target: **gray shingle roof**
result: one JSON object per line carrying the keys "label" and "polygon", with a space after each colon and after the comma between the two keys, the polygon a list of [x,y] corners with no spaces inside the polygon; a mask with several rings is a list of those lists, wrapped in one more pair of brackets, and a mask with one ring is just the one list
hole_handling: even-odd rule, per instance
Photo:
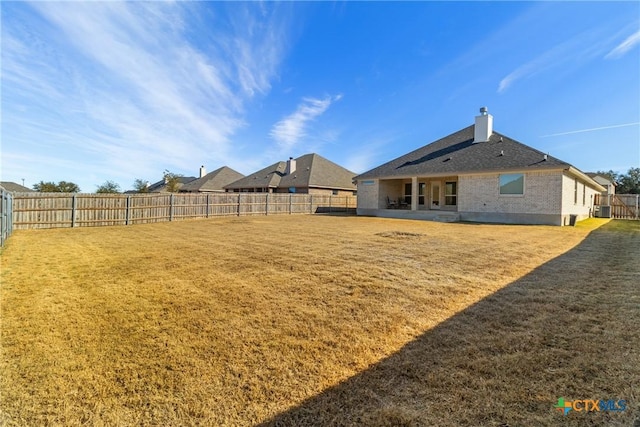
{"label": "gray shingle roof", "polygon": [[357,188],[353,183],[354,173],[338,165],[315,153],[311,153],[302,156],[296,159],[296,169],[294,173],[282,177],[279,187],[283,188],[296,187],[308,187],[354,190]]}
{"label": "gray shingle roof", "polygon": [[2,181],[1,183],[0,181],[0,187],[4,188],[6,191],[13,192],[34,192],[34,190],[13,182]]}
{"label": "gray shingle roof", "polygon": [[[164,179],[162,180],[150,185],[147,192],[167,192],[167,188]],[[178,190],[185,184],[193,181],[197,178],[193,177],[178,177]]]}
{"label": "gray shingle roof", "polygon": [[180,188],[180,192],[200,192],[223,191],[225,186],[244,177],[244,175],[226,166],[220,168],[207,174],[201,178],[199,178],[185,184]]}
{"label": "gray shingle roof", "polygon": [[605,186],[611,184],[612,184],[617,187],[617,183],[604,176],[597,173],[590,172],[586,172],[587,177],[588,176],[598,183]]}
{"label": "gray shingle roof", "polygon": [[544,153],[499,133],[493,132],[488,142],[473,143],[474,137],[474,124],[459,131],[368,171],[356,176],[357,180],[374,178],[422,176],[429,175],[440,175],[507,170],[566,169],[572,165],[551,156],[545,157]]}
{"label": "gray shingle roof", "polygon": [[226,185],[224,188],[227,189],[258,188],[276,188],[280,182],[280,178],[284,175],[286,168],[286,162],[280,161],[245,177]]}
{"label": "gray shingle roof", "polygon": [[228,189],[259,188],[287,188],[291,187],[306,188],[310,187],[355,190],[356,188],[353,183],[354,173],[338,165],[315,153],[311,153],[295,158],[296,166],[295,172],[286,175],[287,162],[281,161],[230,184],[224,188]]}

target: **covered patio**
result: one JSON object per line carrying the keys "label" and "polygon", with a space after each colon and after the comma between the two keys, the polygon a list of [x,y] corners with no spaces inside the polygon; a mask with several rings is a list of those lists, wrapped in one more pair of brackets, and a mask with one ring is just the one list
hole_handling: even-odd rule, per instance
{"label": "covered patio", "polygon": [[415,177],[400,179],[379,179],[379,192],[380,196],[378,209],[400,209],[414,211],[440,211],[457,212],[458,182],[457,177]]}

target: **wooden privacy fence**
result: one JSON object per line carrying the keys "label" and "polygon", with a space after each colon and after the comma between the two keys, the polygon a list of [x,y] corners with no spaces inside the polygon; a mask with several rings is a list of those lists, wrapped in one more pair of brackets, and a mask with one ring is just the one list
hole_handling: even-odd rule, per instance
{"label": "wooden privacy fence", "polygon": [[4,243],[11,234],[12,230],[12,213],[13,199],[11,194],[3,189],[0,189],[1,204],[0,205],[0,247],[4,246]]}
{"label": "wooden privacy fence", "polygon": [[356,203],[356,196],[342,196],[307,194],[238,193],[187,194],[176,193],[170,194],[113,194],[26,193],[13,193],[13,229],[124,225],[170,221],[192,218],[205,218],[219,216],[268,215],[279,214],[307,214],[331,212],[344,212],[355,213]]}
{"label": "wooden privacy fence", "polygon": [[640,219],[640,195],[634,194],[627,194],[605,195],[596,194],[594,205],[597,206],[597,215],[607,217],[618,219]]}

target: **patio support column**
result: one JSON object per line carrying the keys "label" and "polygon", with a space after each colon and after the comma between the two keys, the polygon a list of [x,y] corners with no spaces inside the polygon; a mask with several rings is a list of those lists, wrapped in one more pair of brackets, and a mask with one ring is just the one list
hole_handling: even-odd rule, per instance
{"label": "patio support column", "polygon": [[411,209],[412,211],[416,211],[418,207],[418,177],[412,177],[412,181],[411,202]]}

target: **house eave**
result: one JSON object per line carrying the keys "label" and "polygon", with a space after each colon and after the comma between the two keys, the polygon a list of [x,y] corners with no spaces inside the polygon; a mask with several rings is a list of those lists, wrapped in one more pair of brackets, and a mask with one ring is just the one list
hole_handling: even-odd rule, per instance
{"label": "house eave", "polygon": [[438,178],[454,176],[475,175],[487,175],[499,173],[535,172],[541,172],[562,171],[567,169],[561,166],[553,166],[551,167],[538,167],[534,169],[527,169],[526,167],[501,169],[491,169],[471,170],[462,172],[458,171],[454,171],[433,173],[407,174],[400,175],[372,176],[362,175],[354,178],[355,182],[366,180],[385,180],[410,179],[414,177],[433,178]]}
{"label": "house eave", "polygon": [[590,184],[592,187],[601,192],[608,191],[605,187],[598,183],[593,179],[573,166],[570,166],[564,170],[569,174]]}

